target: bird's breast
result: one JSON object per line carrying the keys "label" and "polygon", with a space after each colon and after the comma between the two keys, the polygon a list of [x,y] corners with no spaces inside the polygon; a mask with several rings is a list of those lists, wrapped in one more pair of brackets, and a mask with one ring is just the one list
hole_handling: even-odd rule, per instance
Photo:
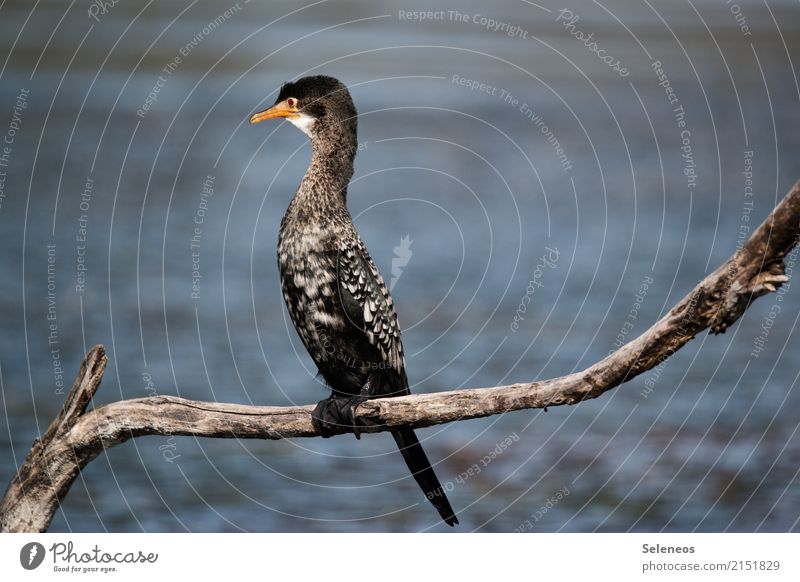
{"label": "bird's breast", "polygon": [[345,324],[344,316],[339,300],[337,276],[337,250],[335,233],[321,227],[309,227],[300,231],[295,229],[279,239],[278,259],[283,296],[291,319],[305,345],[309,347],[319,341],[321,329],[341,329]]}

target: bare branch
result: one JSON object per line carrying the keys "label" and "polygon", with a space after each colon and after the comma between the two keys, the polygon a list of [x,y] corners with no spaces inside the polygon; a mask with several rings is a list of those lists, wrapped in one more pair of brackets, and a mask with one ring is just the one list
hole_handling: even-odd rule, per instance
{"label": "bare branch", "polygon": [[[665,316],[637,338],[584,371],[544,381],[368,401],[358,406],[357,419],[364,432],[378,432],[401,426],[415,428],[494,415],[512,411],[570,404],[597,397],[659,364],[705,329],[719,334],[737,321],[755,298],[775,290],[786,280],[783,260],[799,240],[800,228],[800,185],[799,181],[738,252],[702,281]],[[86,412],[86,407],[100,384],[107,360],[102,346],[96,346],[87,354],[61,413],[53,422],[40,442],[38,438],[0,503],[0,531],[46,531],[59,503],[83,467],[106,449],[134,437],[149,435],[188,435],[200,437],[272,439],[319,436],[311,423],[312,406],[273,407],[192,401],[175,397],[161,396],[117,402]]]}

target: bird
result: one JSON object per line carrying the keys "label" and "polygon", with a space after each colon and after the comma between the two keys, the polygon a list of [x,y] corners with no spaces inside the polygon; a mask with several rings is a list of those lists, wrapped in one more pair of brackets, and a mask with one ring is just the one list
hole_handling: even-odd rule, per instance
{"label": "bird", "polygon": [[[347,427],[360,439],[360,433],[355,421],[355,411],[358,405],[371,398],[410,395],[400,328],[393,301],[381,275],[356,229],[347,206],[347,189],[354,170],[354,160],[357,150],[357,111],[347,87],[331,76],[315,75],[282,84],[274,106],[250,116],[251,125],[273,118],[286,119],[310,138],[312,153],[308,168],[292,198],[280,224],[277,255],[282,294],[292,323],[323,379],[331,391],[330,396],[318,403],[312,414],[312,423],[321,436],[327,438]],[[459,521],[414,431],[405,427],[390,431],[408,468],[421,489],[446,524],[454,527]]]}

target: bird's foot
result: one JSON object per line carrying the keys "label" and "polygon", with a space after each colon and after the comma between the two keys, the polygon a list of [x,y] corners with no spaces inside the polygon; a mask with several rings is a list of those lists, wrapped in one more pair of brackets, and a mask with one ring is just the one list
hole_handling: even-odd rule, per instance
{"label": "bird's foot", "polygon": [[357,439],[360,439],[360,431],[355,418],[355,409],[369,398],[363,395],[348,397],[332,396],[318,403],[312,414],[312,424],[323,438],[329,438],[343,428],[352,428],[353,432]]}

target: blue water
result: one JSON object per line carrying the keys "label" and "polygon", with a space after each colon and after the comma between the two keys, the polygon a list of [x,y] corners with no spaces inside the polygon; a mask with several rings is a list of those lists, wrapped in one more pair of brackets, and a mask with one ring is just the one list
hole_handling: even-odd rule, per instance
{"label": "blue water", "polygon": [[[0,376],[2,392],[0,479],[5,483],[58,410],[84,352],[97,342],[106,345],[111,363],[94,405],[157,393],[204,400],[280,405],[313,403],[327,394],[285,315],[274,255],[279,222],[310,157],[306,137],[286,123],[247,125],[248,114],[272,103],[281,82],[314,72],[334,75],[349,85],[359,111],[359,152],[348,201],[357,226],[392,289],[403,329],[409,377],[416,393],[489,386],[560,375],[584,368],[612,350],[617,338],[639,335],[727,257],[800,176],[797,6],[789,2],[740,2],[747,31],[722,2],[572,3],[572,28],[560,5],[545,0],[538,6],[523,2],[461,3],[466,23],[439,2],[444,18],[421,22],[400,15],[419,8],[385,2],[268,3],[119,3],[92,20],[84,4],[5,2],[0,9],[0,133],[14,132],[0,193]],[[800,520],[800,423],[798,291],[792,283],[785,294],[761,298],[725,336],[701,335],[659,368],[591,402],[446,425],[418,431],[466,531],[798,531]],[[386,435],[272,442],[152,437],[131,440],[93,461],[76,482],[53,521],[52,531],[403,531],[442,530]],[[623,77],[574,35],[588,35],[628,72]],[[658,78],[653,62],[660,61],[668,82]]]}

